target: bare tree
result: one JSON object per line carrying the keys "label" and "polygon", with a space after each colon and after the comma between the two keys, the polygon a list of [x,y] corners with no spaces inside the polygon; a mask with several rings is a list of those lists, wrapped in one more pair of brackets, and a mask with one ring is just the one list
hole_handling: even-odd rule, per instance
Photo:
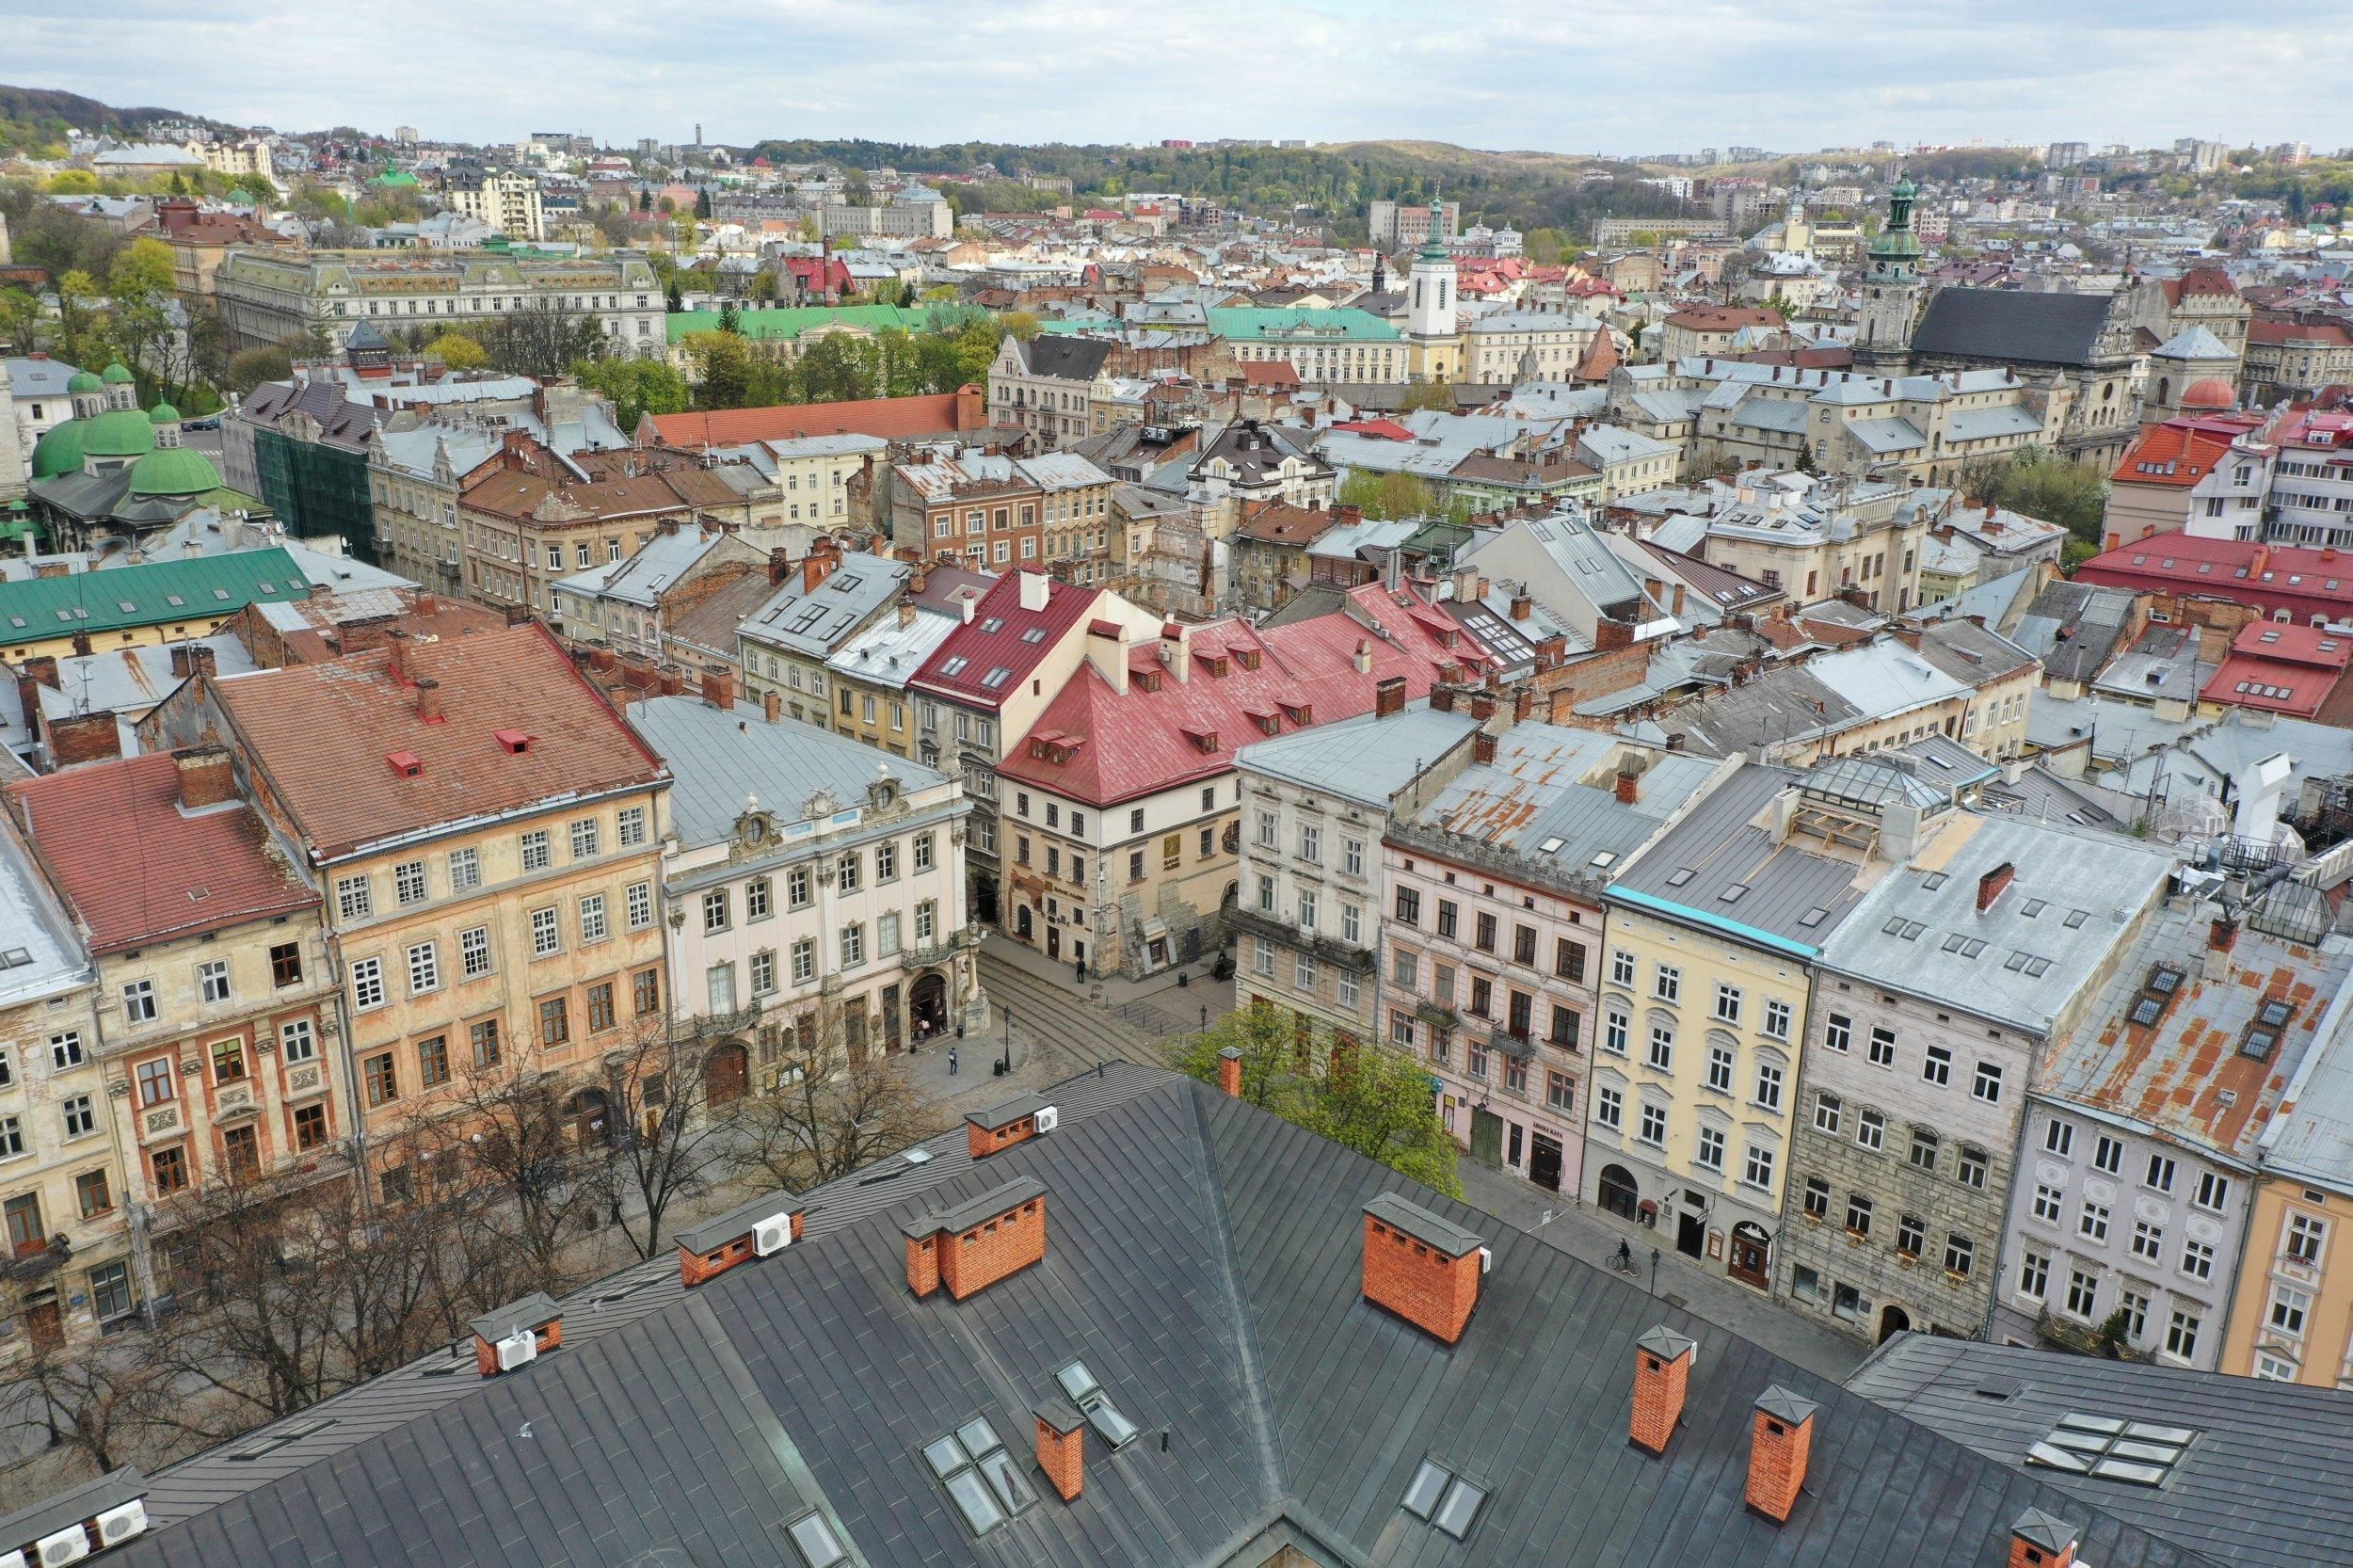
{"label": "bare tree", "polygon": [[[735,1122],[745,1103],[744,1076],[734,1064],[747,1061],[746,1048],[712,1019],[682,1020],[676,1028],[657,1015],[632,1027],[622,1044],[606,1052],[607,1087],[616,1129],[606,1170],[615,1212],[627,1238],[641,1258],[664,1248],[664,1219],[679,1201],[699,1195],[732,1176],[740,1146]],[[713,1073],[713,1062],[728,1057],[721,1071]]]}
{"label": "bare tree", "polygon": [[503,372],[544,378],[565,375],[575,360],[602,359],[610,344],[595,318],[551,300],[538,300],[520,310],[498,315],[483,327],[478,337],[492,365]]}
{"label": "bare tree", "polygon": [[939,1130],[942,1123],[927,1096],[877,1053],[851,1052],[844,1046],[837,1009],[808,1011],[780,1032],[775,1082],[768,1091],[744,1102],[734,1119],[744,1162],[780,1186],[801,1191],[845,1175]]}
{"label": "bare tree", "polygon": [[173,1402],[170,1373],[149,1358],[126,1354],[120,1345],[71,1352],[46,1352],[21,1375],[24,1384],[40,1406],[54,1441],[100,1474],[130,1463],[149,1468],[168,1461],[184,1445],[169,1416]]}

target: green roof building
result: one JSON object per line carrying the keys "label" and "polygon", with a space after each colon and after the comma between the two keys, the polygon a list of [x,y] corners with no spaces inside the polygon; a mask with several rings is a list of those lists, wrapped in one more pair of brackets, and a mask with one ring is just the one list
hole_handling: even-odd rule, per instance
{"label": "green roof building", "polygon": [[[824,307],[784,307],[739,311],[737,328],[749,342],[794,344],[811,330],[842,329],[866,337],[890,331],[920,332],[929,329],[938,316],[959,321],[971,312],[963,306],[926,306],[902,307],[885,304]],[[721,312],[706,311],[674,312],[666,317],[667,341],[674,348],[688,334],[721,330]]]}
{"label": "green roof building", "polygon": [[157,449],[137,459],[131,467],[129,492],[132,497],[201,497],[220,488],[223,480],[206,455],[186,447],[171,446]]}
{"label": "green roof building", "polygon": [[306,599],[310,585],[289,553],[281,547],[176,561],[166,561],[0,584],[0,654],[11,660],[71,649],[78,637],[99,649],[208,635],[250,602],[292,603]]}
{"label": "green roof building", "polygon": [[87,421],[75,419],[58,424],[43,434],[36,445],[32,459],[31,478],[38,480],[77,473],[83,470],[85,458],[82,439]]}
{"label": "green roof building", "polygon": [[135,408],[112,408],[87,421],[79,441],[84,458],[135,458],[155,449],[153,427],[147,415]]}

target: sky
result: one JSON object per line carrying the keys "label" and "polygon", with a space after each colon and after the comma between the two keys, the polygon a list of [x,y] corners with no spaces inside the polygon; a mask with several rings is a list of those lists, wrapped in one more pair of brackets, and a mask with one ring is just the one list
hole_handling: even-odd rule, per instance
{"label": "sky", "polygon": [[1788,152],[1872,143],[2032,145],[2056,139],[2167,146],[2185,135],[2261,145],[2305,139],[2324,152],[2353,137],[2340,116],[2342,67],[2281,12],[2190,0],[1694,0],[1670,8],[1571,0],[1194,0],[1135,8],[1066,0],[692,0],[688,5],[557,5],[549,0],[411,0],[366,7],[266,0],[192,8],[181,0],[0,0],[0,80],[291,131],[350,123],[377,134],[409,123],[429,138],[508,141],[536,131],[583,132],[624,147],[642,137],[747,144],[765,136],[865,136],[888,141],[1155,142],[1162,138],[1431,139],[1485,148],[1629,155],[1748,144]]}

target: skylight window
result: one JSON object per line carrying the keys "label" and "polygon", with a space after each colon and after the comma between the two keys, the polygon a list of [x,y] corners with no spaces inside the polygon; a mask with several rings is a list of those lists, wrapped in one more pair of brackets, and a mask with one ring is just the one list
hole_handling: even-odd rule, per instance
{"label": "skylight window", "polygon": [[1004,623],[1000,616],[991,616],[982,622],[979,629],[982,632],[992,633],[1000,631]]}
{"label": "skylight window", "polygon": [[1545,838],[1539,845],[1540,854],[1556,854],[1564,844],[1565,840],[1558,836]]}
{"label": "skylight window", "polygon": [[1010,680],[1012,673],[1009,667],[999,666],[990,670],[982,682],[984,686],[992,690],[1001,688]]}
{"label": "skylight window", "polygon": [[1033,627],[1022,632],[1021,639],[1026,644],[1040,644],[1045,640],[1046,634],[1045,629],[1041,627]]}
{"label": "skylight window", "polygon": [[971,1531],[983,1535],[1032,1505],[1036,1497],[986,1418],[978,1417],[924,1447],[921,1452]]}
{"label": "skylight window", "polygon": [[2163,965],[2153,966],[2145,989],[2157,996],[2162,997],[2171,996],[2185,976],[2183,970]]}
{"label": "skylight window", "polygon": [[1694,869],[1689,867],[1678,867],[1666,880],[1668,886],[1679,888],[1688,884],[1694,879],[1696,873]]}
{"label": "skylight window", "polygon": [[2030,919],[2038,917],[2047,906],[2046,901],[2038,898],[2027,900],[2019,911],[2022,918]]}
{"label": "skylight window", "polygon": [[2031,1465],[2154,1487],[2163,1484],[2199,1433],[2192,1429],[2069,1413],[2046,1438],[2030,1446],[2025,1462]]}
{"label": "skylight window", "polygon": [[1107,1446],[1116,1451],[1134,1439],[1140,1430],[1110,1402],[1107,1395],[1084,1363],[1075,1361],[1058,1371],[1057,1380],[1064,1392]]}
{"label": "skylight window", "polygon": [[2292,1015],[2292,1007],[2283,1000],[2274,999],[2265,1002],[2259,1010],[2258,1022],[2262,1027],[2275,1030],[2284,1027]]}
{"label": "skylight window", "polygon": [[812,1512],[788,1525],[788,1532],[807,1568],[831,1568],[848,1560],[848,1554],[830,1524],[821,1513]]}
{"label": "skylight window", "polygon": [[2152,1025],[2161,1016],[2163,1010],[2163,1001],[2156,997],[2145,996],[2137,1000],[2129,1015],[2129,1022],[2135,1026],[2145,1027]]}
{"label": "skylight window", "polygon": [[1882,927],[1883,934],[1891,935],[1906,941],[1915,941],[1925,932],[1925,925],[1921,922],[1907,920],[1899,916],[1890,919]]}
{"label": "skylight window", "polygon": [[2089,917],[2089,912],[2079,908],[2071,910],[2063,922],[2066,928],[2072,930],[2080,928],[2087,923]]}
{"label": "skylight window", "polygon": [[1425,1458],[1417,1468],[1401,1503],[1407,1512],[1429,1523],[1458,1541],[1467,1538],[1487,1496],[1485,1489],[1454,1474],[1433,1459]]}
{"label": "skylight window", "polygon": [[228,1454],[230,1460],[239,1462],[255,1461],[303,1439],[325,1431],[336,1424],[333,1417],[321,1417],[294,1422],[269,1430],[254,1441]]}
{"label": "skylight window", "polygon": [[1729,904],[1737,902],[1750,889],[1745,883],[1735,883],[1719,894],[1720,901]]}
{"label": "skylight window", "polygon": [[963,656],[954,656],[946,661],[942,667],[942,675],[952,677],[962,673],[968,664],[968,659]]}
{"label": "skylight window", "polygon": [[1943,872],[1937,872],[1927,875],[1922,884],[1923,889],[1929,891],[1938,890],[1949,880],[1948,874]]}
{"label": "skylight window", "polygon": [[1967,959],[1975,959],[1982,953],[1986,945],[1983,940],[1957,933],[1948,936],[1944,943],[1942,951],[1950,953],[1957,953]]}
{"label": "skylight window", "polygon": [[1829,912],[1826,906],[1812,906],[1799,921],[1801,928],[1811,928],[1818,926],[1827,917]]}

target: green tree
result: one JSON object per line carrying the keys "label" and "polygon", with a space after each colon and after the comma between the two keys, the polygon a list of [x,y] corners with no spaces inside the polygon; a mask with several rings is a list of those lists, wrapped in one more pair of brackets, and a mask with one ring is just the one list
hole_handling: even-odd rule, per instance
{"label": "green tree", "polygon": [[160,240],[143,237],[135,241],[115,258],[108,271],[108,293],[118,301],[157,298],[169,296],[174,288],[174,257],[170,247]]}
{"label": "green tree", "polygon": [[97,177],[88,171],[80,169],[65,169],[51,177],[44,187],[50,194],[70,195],[96,194],[101,188]]}
{"label": "green tree", "polygon": [[1228,1015],[1204,1032],[1178,1037],[1169,1048],[1170,1065],[1206,1082],[1218,1082],[1222,1052],[1230,1046],[1241,1057],[1243,1099],[1451,1196],[1461,1197],[1456,1145],[1438,1120],[1433,1079],[1413,1057],[1318,1026],[1303,1026],[1295,1014],[1260,1001]]}
{"label": "green tree", "polygon": [[1451,411],[1456,404],[1451,383],[1442,380],[1410,383],[1406,389],[1401,406],[1403,410],[1416,411],[1429,410]]}
{"label": "green tree", "polygon": [[1967,465],[1959,482],[1964,499],[1978,504],[1990,504],[2064,526],[2078,539],[2095,545],[2102,539],[2107,488],[2101,470],[2073,463],[2044,448],[2035,447]]}
{"label": "green tree", "polygon": [[428,356],[437,357],[452,371],[466,371],[479,369],[488,365],[488,355],[481,344],[472,337],[454,331],[444,333],[425,344],[424,351]]}
{"label": "green tree", "polygon": [[1418,476],[1401,472],[1382,473],[1357,470],[1340,485],[1336,500],[1337,504],[1359,507],[1367,519],[1388,520],[1428,516],[1441,511],[1434,488]]}
{"label": "green tree", "polygon": [[757,367],[754,349],[740,334],[718,331],[692,332],[680,340],[680,346],[693,366],[695,402],[707,410],[747,407]]}
{"label": "green tree", "polygon": [[230,390],[241,396],[249,394],[255,388],[267,382],[289,379],[292,375],[292,355],[283,344],[250,348],[238,352],[230,359],[228,366],[228,383]]}
{"label": "green tree", "polygon": [[712,200],[708,189],[698,189],[696,197],[694,212],[696,218],[706,220],[712,218],[713,215]]}
{"label": "green tree", "polygon": [[233,182],[231,188],[247,196],[256,203],[266,205],[278,200],[278,190],[269,178],[257,172],[250,172],[240,176]]}
{"label": "green tree", "polygon": [[632,432],[644,415],[683,412],[691,406],[692,392],[685,379],[671,364],[660,359],[614,357],[597,360],[576,361],[571,371],[583,386],[613,401],[617,424],[624,432]]}
{"label": "green tree", "polygon": [[642,189],[638,193],[636,210],[640,213],[647,213],[650,210],[651,202],[650,191]]}

